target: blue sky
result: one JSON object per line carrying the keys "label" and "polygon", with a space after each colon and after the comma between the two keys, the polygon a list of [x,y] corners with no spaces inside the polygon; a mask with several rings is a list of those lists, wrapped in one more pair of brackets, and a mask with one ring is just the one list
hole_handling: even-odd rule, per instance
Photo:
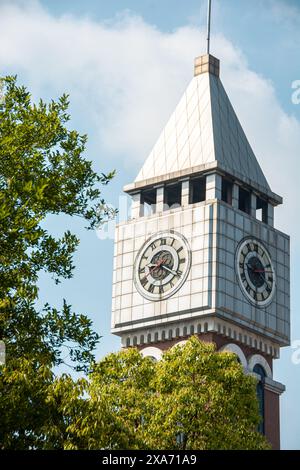
{"label": "blue sky", "polygon": [[[42,0],[38,1],[0,0],[0,74],[17,73],[20,81],[27,85],[35,97],[56,98],[63,92],[70,92],[73,127],[89,135],[87,157],[93,159],[98,170],[107,171],[116,167],[118,175],[104,193],[105,198],[115,206],[126,205],[126,199],[119,200],[123,186],[134,179],[166,121],[192,77],[194,57],[205,52],[206,0],[187,0],[183,2],[167,0],[120,1],[90,0]],[[251,2],[244,0],[215,0],[213,8],[212,53],[221,59],[221,72],[222,80],[273,190],[285,197],[285,205],[276,212],[276,227],[292,235],[292,341],[300,340],[300,322],[299,318],[300,294],[296,287],[300,274],[299,263],[300,224],[296,217],[299,212],[299,190],[300,106],[292,103],[292,82],[300,80],[299,59],[300,37],[300,1],[258,0]],[[46,275],[41,277],[41,300],[60,306],[63,296],[78,311],[86,312],[93,318],[96,330],[103,335],[97,353],[98,358],[120,347],[119,339],[109,335],[110,323],[113,241],[109,236],[84,231],[81,221],[64,218],[51,218],[48,223],[50,230],[59,235],[66,229],[71,229],[81,237],[81,244],[75,258],[77,268],[73,279],[56,287]],[[300,449],[300,359],[300,354],[291,348],[286,348],[275,365],[274,379],[286,383],[287,389],[281,400],[282,448]]]}

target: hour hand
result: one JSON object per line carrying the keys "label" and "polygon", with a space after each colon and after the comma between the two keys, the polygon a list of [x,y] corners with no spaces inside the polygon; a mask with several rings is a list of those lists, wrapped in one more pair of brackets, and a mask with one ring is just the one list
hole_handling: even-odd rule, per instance
{"label": "hour hand", "polygon": [[253,271],[254,271],[255,268],[251,265],[247,263],[247,267]]}

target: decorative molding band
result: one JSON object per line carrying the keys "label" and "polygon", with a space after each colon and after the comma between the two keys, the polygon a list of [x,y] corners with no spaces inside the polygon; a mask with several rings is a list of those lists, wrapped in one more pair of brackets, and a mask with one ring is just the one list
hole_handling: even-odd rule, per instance
{"label": "decorative molding band", "polygon": [[192,318],[188,321],[181,320],[164,326],[158,325],[151,326],[143,325],[143,327],[131,332],[118,332],[122,339],[122,347],[149,346],[156,346],[159,342],[172,341],[177,338],[180,341],[195,334],[215,333],[229,340],[229,343],[237,342],[253,349],[258,352],[261,352],[275,358],[279,358],[279,345],[260,336],[229,322],[218,319],[214,319],[209,316],[203,316]]}

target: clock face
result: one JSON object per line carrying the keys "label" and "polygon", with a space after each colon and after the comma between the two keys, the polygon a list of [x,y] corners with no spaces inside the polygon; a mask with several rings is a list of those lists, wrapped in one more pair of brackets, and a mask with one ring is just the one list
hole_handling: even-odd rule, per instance
{"label": "clock face", "polygon": [[134,267],[134,277],[135,285],[139,293],[148,300],[157,301],[165,299],[174,294],[184,283],[189,273],[191,262],[191,253],[186,239],[178,233],[173,231],[159,233],[147,240],[139,252],[136,259]]}
{"label": "clock face", "polygon": [[275,292],[276,284],[276,280],[275,273],[271,258],[268,252],[261,242],[255,239],[251,238],[242,241],[238,249],[236,258],[238,278],[243,292],[251,303],[252,303],[259,307],[265,307],[271,302]]}

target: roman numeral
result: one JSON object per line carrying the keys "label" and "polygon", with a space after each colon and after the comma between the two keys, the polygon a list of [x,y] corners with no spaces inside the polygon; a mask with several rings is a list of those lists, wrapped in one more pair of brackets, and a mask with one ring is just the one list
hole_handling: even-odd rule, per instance
{"label": "roman numeral", "polygon": [[268,262],[268,257],[267,257],[265,252],[264,252],[262,248],[259,247],[259,251],[258,252],[260,256],[262,256],[266,263]]}
{"label": "roman numeral", "polygon": [[162,246],[163,245],[167,245],[167,240],[164,238],[163,237],[160,241],[160,245]]}
{"label": "roman numeral", "polygon": [[270,295],[272,291],[272,289],[270,285],[268,284],[266,288],[266,292]]}
{"label": "roman numeral", "polygon": [[148,282],[148,281],[147,277],[145,277],[141,279],[141,283],[144,288]]}
{"label": "roman numeral", "polygon": [[155,286],[152,284],[151,284],[148,290],[151,294],[152,292],[153,294]]}

